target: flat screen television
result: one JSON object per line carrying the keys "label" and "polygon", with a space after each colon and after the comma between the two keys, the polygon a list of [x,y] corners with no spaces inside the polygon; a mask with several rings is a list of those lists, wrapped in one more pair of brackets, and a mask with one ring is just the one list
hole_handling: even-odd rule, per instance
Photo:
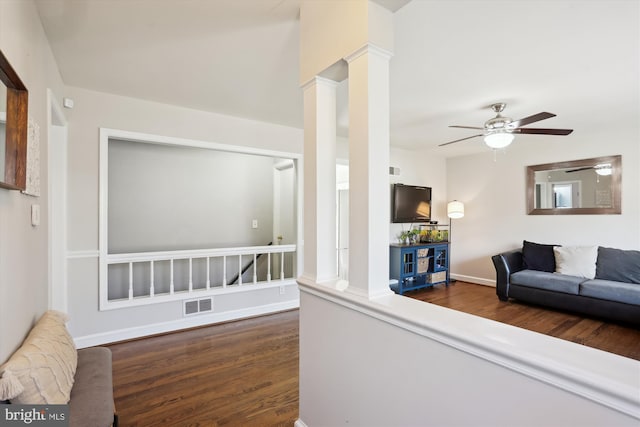
{"label": "flat screen television", "polygon": [[431,215],[431,195],[432,189],[429,187],[405,185],[403,184],[394,184],[393,190],[392,219],[393,224],[394,223],[426,222],[430,221]]}

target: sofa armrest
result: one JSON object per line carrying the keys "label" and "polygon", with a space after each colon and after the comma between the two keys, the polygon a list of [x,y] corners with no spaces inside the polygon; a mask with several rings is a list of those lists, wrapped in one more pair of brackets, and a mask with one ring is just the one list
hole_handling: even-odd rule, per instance
{"label": "sofa armrest", "polygon": [[523,262],[521,250],[515,250],[492,256],[492,260],[496,271],[496,293],[499,299],[503,301],[508,300],[509,296],[510,275],[515,272],[519,271],[523,269]]}

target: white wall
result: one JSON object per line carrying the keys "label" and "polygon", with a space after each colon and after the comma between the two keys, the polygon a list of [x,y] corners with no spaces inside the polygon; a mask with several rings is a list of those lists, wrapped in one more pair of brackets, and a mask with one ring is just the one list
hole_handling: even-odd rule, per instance
{"label": "white wall", "polygon": [[321,286],[301,283],[300,336],[300,420],[297,426],[514,426],[636,426],[639,416],[637,391],[640,386],[637,361],[528,331],[396,295],[372,300],[367,300]]}
{"label": "white wall", "polygon": [[[273,159],[269,157],[191,147],[161,145],[127,141],[109,140],[109,240],[109,253],[120,253],[266,245],[272,240],[273,212]],[[281,209],[291,216],[295,214],[292,202]],[[258,228],[252,228],[252,219],[258,220]]]}
{"label": "white wall", "polygon": [[[344,57],[351,54],[367,43],[372,43],[379,47],[391,51],[393,50],[394,37],[390,11],[379,5],[366,0],[356,0],[354,1],[308,1],[302,2],[300,10],[301,21],[307,16],[314,17],[301,26],[300,39],[300,84],[304,84],[324,71],[333,64],[340,63]],[[346,69],[340,67],[343,74],[339,77],[325,76],[339,80],[346,77]]]}
{"label": "white wall", "polygon": [[[29,91],[29,116],[40,126],[40,158],[41,196],[37,198],[26,196],[16,191],[0,190],[0,363],[6,359],[21,343],[34,322],[47,309],[48,299],[47,268],[48,225],[47,216],[47,165],[48,153],[47,124],[47,88],[51,88],[58,98],[62,98],[63,88],[62,81],[39,19],[39,15],[33,2],[29,0],[2,0],[0,4],[0,48]],[[42,225],[32,228],[30,221],[31,204],[40,204]]]}
{"label": "white wall", "polygon": [[[447,159],[447,193],[451,199],[455,198],[465,203],[465,217],[454,222],[452,273],[461,279],[493,285],[496,273],[489,257],[500,252],[521,247],[523,240],[545,243],[567,245],[596,245],[627,249],[640,249],[640,146],[638,142],[640,134],[640,125],[637,119],[622,126],[606,125],[601,129],[595,129],[558,141],[553,139],[516,137],[515,141],[504,154],[499,153],[494,163],[492,152]],[[526,215],[526,166],[531,165],[612,155],[622,154],[622,215]]]}
{"label": "white wall", "polygon": [[[68,191],[69,233],[68,237],[69,259],[69,310],[72,319],[69,327],[73,336],[83,345],[109,341],[121,337],[141,335],[166,328],[185,327],[194,325],[182,318],[182,302],[100,312],[98,306],[98,195],[99,127],[231,145],[238,145],[290,153],[300,153],[302,149],[302,131],[296,129],[119,96],[90,91],[79,88],[68,88],[70,97],[75,100],[75,107],[67,116],[69,123],[69,187]],[[199,321],[220,321],[229,316],[258,314],[260,309],[268,310],[296,306],[298,294],[296,286],[289,286],[281,296],[277,287],[260,291],[215,296],[214,314],[208,317],[198,315]],[[241,173],[228,179],[245,179]],[[154,190],[162,193],[162,187]]]}

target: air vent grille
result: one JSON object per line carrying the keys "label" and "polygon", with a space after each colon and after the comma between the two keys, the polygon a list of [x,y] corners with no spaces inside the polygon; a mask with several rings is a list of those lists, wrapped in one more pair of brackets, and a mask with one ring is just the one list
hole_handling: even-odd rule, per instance
{"label": "air vent grille", "polygon": [[192,300],[194,301],[185,301],[184,306],[184,314],[187,315],[197,314],[199,311],[198,305],[198,301],[196,300]]}
{"label": "air vent grille", "polygon": [[212,299],[210,298],[205,298],[207,299],[203,299],[199,300],[199,311],[202,312],[207,311],[211,311],[212,309]]}
{"label": "air vent grille", "polygon": [[183,316],[189,316],[201,314],[213,311],[213,297],[208,297],[206,298],[190,300],[185,300],[183,306]]}

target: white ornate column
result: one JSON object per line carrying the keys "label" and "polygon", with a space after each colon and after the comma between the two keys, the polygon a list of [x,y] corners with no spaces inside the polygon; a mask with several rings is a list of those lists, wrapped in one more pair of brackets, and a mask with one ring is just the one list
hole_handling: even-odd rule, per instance
{"label": "white ornate column", "polygon": [[337,279],[336,225],[336,82],[324,78],[316,77],[303,86],[304,96],[304,215],[304,268],[302,276],[316,283]]}
{"label": "white ornate column", "polygon": [[350,232],[349,241],[350,263],[348,291],[371,298],[391,293],[389,286],[389,221],[390,209],[388,169],[389,165],[389,63],[392,54],[371,44],[367,44],[344,59],[348,62],[349,86],[349,167],[350,205],[349,222]]}

